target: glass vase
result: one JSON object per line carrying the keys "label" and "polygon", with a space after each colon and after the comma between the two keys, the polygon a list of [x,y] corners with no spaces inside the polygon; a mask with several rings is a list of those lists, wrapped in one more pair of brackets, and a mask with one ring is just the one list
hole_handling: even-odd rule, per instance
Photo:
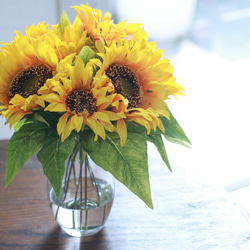
{"label": "glass vase", "polygon": [[80,144],[76,141],[75,147],[66,164],[66,168],[63,180],[61,192],[59,199],[57,197],[49,181],[47,183],[47,189],[50,206],[53,212],[55,219],[62,229],[68,234],[76,237],[89,236],[97,233],[103,228],[111,210],[114,197],[114,178],[111,174],[95,164],[83,150]]}

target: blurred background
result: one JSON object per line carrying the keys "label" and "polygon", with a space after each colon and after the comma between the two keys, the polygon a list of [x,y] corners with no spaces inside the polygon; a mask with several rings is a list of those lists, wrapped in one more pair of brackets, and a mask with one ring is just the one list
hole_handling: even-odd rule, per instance
{"label": "blurred background", "polygon": [[[126,21],[136,23],[142,23],[149,36],[149,41],[157,41],[158,47],[164,49],[164,58],[170,59],[173,66],[177,82],[185,88],[187,96],[167,101],[170,108],[193,144],[192,150],[165,142],[170,161],[174,169],[179,167],[188,169],[200,178],[213,184],[218,185],[231,193],[232,197],[238,201],[250,211],[250,202],[247,198],[250,192],[250,143],[250,120],[248,116],[250,107],[250,31],[250,0],[156,0],[152,1],[146,0],[89,0],[88,3],[91,7],[100,9],[104,12],[111,12],[115,22]],[[73,5],[85,4],[85,2],[77,0],[1,0],[0,19],[0,42],[12,42],[16,29],[24,34],[27,25],[37,24],[40,20],[52,24],[57,23],[63,10],[66,10],[72,22],[75,17],[75,11],[69,7]],[[0,139],[8,139],[14,132],[4,125],[5,120],[0,118]],[[158,159],[159,155],[153,146],[149,144],[149,154],[152,159]]]}

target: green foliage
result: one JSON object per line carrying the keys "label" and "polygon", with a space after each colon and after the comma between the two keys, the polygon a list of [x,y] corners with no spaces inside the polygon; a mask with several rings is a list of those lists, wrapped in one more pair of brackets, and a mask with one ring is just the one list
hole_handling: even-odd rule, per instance
{"label": "green foliage", "polygon": [[37,157],[42,165],[45,176],[46,175],[55,191],[56,195],[59,196],[62,184],[62,180],[65,170],[65,162],[69,155],[72,151],[74,146],[75,135],[74,133],[63,142],[61,142],[56,130],[56,117],[48,112],[39,112],[32,116],[27,116],[26,118],[15,124],[15,132],[9,142],[7,148],[7,158],[5,182],[6,186],[12,181],[28,159],[38,152]]}
{"label": "green foliage", "polygon": [[48,126],[44,123],[34,121],[33,123],[24,124],[17,129],[19,130],[15,132],[11,138],[8,143],[7,150],[6,174],[5,179],[5,185],[7,186],[14,178],[22,168],[25,162],[37,152],[43,143],[47,135],[48,131]]}
{"label": "green foliage", "polygon": [[168,119],[164,117],[160,117],[162,121],[163,125],[165,129],[165,133],[163,133],[164,137],[169,141],[173,143],[176,143],[186,147],[188,147],[190,148],[192,144],[191,143],[189,139],[187,137],[185,133],[177,121],[174,117],[170,111],[170,119]]}
{"label": "green foliage", "polygon": [[[86,126],[80,133],[80,142],[83,148],[90,156],[95,163],[110,173],[119,181],[140,198],[151,208],[153,207],[150,188],[148,168],[147,141],[153,142],[160,154],[163,160],[171,172],[171,168],[162,137],[162,135],[171,142],[190,147],[191,143],[174,117],[170,113],[170,120],[161,117],[162,122],[165,129],[165,134],[158,129],[147,135],[144,127],[139,125],[127,124],[128,133],[125,145],[121,148],[119,134],[107,132],[105,141],[100,138],[94,142],[95,135],[93,131]],[[65,170],[65,162],[68,157],[74,148],[76,133],[73,133],[62,143],[56,131],[56,126],[58,118],[58,114],[42,111],[38,111],[33,115],[26,118],[15,124],[15,132],[8,144],[7,151],[6,180],[6,186],[10,183],[22,168],[25,162],[36,153],[38,158],[42,165],[44,173],[49,180],[57,196],[59,197],[62,185],[62,181]]]}
{"label": "green foliage", "polygon": [[90,130],[85,130],[80,137],[80,142],[85,151],[88,152],[93,161],[107,171],[108,171],[117,179],[144,201],[150,208],[153,208],[151,197],[148,169],[146,135],[145,131],[140,131],[136,129],[131,129],[128,133],[127,141],[123,147],[120,146],[120,141],[119,136],[115,133],[111,133],[107,132],[105,141],[100,138],[95,142],[94,139],[94,133]]}
{"label": "green foliage", "polygon": [[[31,119],[46,123],[52,130],[56,130],[57,123],[60,116],[60,115],[56,113],[52,113],[48,111],[41,110],[36,112],[35,112]],[[54,131],[52,131],[56,133],[58,132]]]}
{"label": "green foliage", "polygon": [[73,134],[67,138],[63,143],[60,139],[55,130],[55,133],[53,133],[48,137],[46,138],[40,151],[38,152],[37,157],[40,162],[41,162],[43,169],[45,175],[46,175],[54,189],[56,195],[58,196],[59,198],[62,185],[62,181],[65,170],[65,162],[71,152],[72,152],[74,145],[75,138],[74,138]]}

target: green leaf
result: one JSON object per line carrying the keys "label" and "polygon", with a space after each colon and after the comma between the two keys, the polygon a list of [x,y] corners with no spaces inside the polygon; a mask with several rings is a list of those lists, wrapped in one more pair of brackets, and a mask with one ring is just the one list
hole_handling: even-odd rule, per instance
{"label": "green leaf", "polygon": [[24,125],[30,123],[24,118],[14,124],[14,129],[16,132]]}
{"label": "green leaf", "polygon": [[63,11],[58,24],[58,31],[63,34],[64,34],[64,31],[65,27],[71,25],[70,21],[66,12],[67,11]]}
{"label": "green leaf", "polygon": [[45,123],[48,127],[55,128],[56,128],[58,120],[58,117],[56,113],[47,112],[43,110],[38,110],[40,111],[36,111],[34,114],[25,116],[24,118],[14,124],[15,131],[17,131],[24,125],[29,123],[40,122]]}
{"label": "green leaf", "polygon": [[7,186],[14,178],[17,174],[22,168],[25,162],[37,152],[41,146],[47,135],[47,130],[48,128],[46,124],[38,122],[33,122],[35,123],[30,123],[22,125],[13,135],[9,141],[7,147],[7,157],[6,168],[5,185]]}
{"label": "green leaf", "polygon": [[191,143],[189,139],[187,137],[185,133],[177,121],[174,117],[170,111],[170,117],[169,121],[168,119],[164,117],[160,117],[161,120],[165,129],[165,133],[163,133],[163,134],[167,140],[173,143],[179,144],[183,146],[188,147],[190,148],[192,144]]}
{"label": "green leaf", "polygon": [[38,120],[38,121],[46,123],[49,127],[56,129],[57,123],[59,118],[58,114],[54,112],[50,112],[42,110],[40,111],[39,111],[35,113],[33,118],[34,120]]}
{"label": "green leaf", "polygon": [[127,141],[123,147],[120,146],[120,137],[115,133],[106,132],[106,137],[105,141],[100,138],[96,141],[94,141],[95,134],[90,130],[85,129],[81,135],[80,142],[85,151],[88,152],[93,161],[98,165],[107,171],[109,171],[112,175],[140,198],[151,208],[153,208],[153,204],[152,204],[148,170],[146,133],[137,131],[138,132],[128,131]]}
{"label": "green leaf", "polygon": [[56,132],[55,132],[48,137],[40,151],[38,152],[37,157],[40,162],[41,162],[43,169],[45,175],[46,175],[54,189],[56,195],[58,196],[59,198],[62,185],[62,181],[65,170],[65,162],[69,155],[72,151],[74,146],[74,138],[73,134],[67,138],[64,142],[62,142]]}
{"label": "green leaf", "polygon": [[36,120],[44,123],[47,124],[48,127],[50,127],[50,124],[46,121],[44,117],[37,112],[34,114],[34,119]]}
{"label": "green leaf", "polygon": [[89,62],[90,59],[97,57],[96,53],[88,46],[84,46],[78,55],[81,58],[85,65]]}
{"label": "green leaf", "polygon": [[148,135],[148,141],[152,142],[156,147],[161,156],[162,159],[165,163],[170,171],[172,172],[171,166],[169,162],[168,157],[161,134],[156,133],[152,132]]}
{"label": "green leaf", "polygon": [[36,120],[35,118],[34,120],[34,115],[27,115],[19,121],[14,124],[15,131],[17,131],[24,125],[33,123],[38,121],[39,122],[41,121]]}

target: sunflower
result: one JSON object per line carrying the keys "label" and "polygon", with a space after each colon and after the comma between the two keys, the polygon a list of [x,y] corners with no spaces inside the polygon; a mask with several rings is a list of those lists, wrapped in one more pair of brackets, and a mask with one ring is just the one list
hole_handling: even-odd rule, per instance
{"label": "sunflower", "polygon": [[47,36],[52,35],[53,35],[53,33],[49,28],[49,24],[45,24],[45,22],[39,22],[35,27],[34,23],[32,26],[27,26],[26,29],[25,36],[23,36],[19,31],[15,31],[16,35],[13,40],[12,43],[8,43],[0,42],[0,44],[4,45],[0,49],[2,51],[8,51],[11,46],[12,48],[12,44],[17,43],[22,43],[22,41],[25,37],[29,43],[31,40],[40,39],[42,38],[40,37],[44,37],[48,42],[49,40]]}
{"label": "sunflower", "polygon": [[29,39],[34,38],[32,39],[37,39],[46,34],[47,34],[51,33],[50,24],[45,24],[45,22],[40,22],[36,25],[34,25],[34,24],[30,26],[27,26],[26,31],[26,37]]}
{"label": "sunflower", "polygon": [[58,52],[60,52],[60,57],[64,58],[69,55],[73,53],[79,54],[79,53],[84,46],[89,45],[93,42],[92,41],[87,32],[83,30],[82,24],[79,18],[77,17],[76,17],[72,25],[69,22],[67,26],[66,24],[64,28],[62,31],[59,24],[55,25],[52,26],[52,32],[53,30],[55,36],[54,39],[56,40],[55,44]]}
{"label": "sunflower", "polygon": [[103,41],[107,43],[112,42],[113,40],[117,42],[121,39],[126,38],[129,36],[134,36],[139,37],[143,36],[145,38],[148,36],[141,26],[143,24],[126,24],[127,21],[121,22],[117,24],[114,24],[111,13],[107,12],[102,16],[102,10],[93,9],[87,5],[81,5],[79,6],[73,6],[77,13],[77,17],[81,20],[84,30],[87,31],[93,42],[98,41]]}
{"label": "sunflower", "polygon": [[99,135],[102,139],[105,139],[105,129],[111,132],[115,131],[115,127],[110,122],[118,120],[124,116],[123,112],[118,113],[114,113],[108,110],[108,107],[118,101],[116,98],[117,94],[112,94],[113,90],[113,87],[109,80],[101,69],[96,72],[95,77],[93,77],[93,62],[90,62],[85,65],[81,59],[76,56],[74,59],[74,66],[72,66],[72,56],[68,56],[58,64],[58,72],[62,72],[64,73],[59,73],[52,79],[47,81],[46,86],[39,91],[42,92],[46,87],[53,91],[53,93],[49,93],[44,99],[49,103],[45,110],[52,112],[57,112],[62,113],[57,125],[57,131],[63,142],[70,134],[74,130],[79,132],[85,124],[92,129],[95,134],[95,139],[96,141]]}
{"label": "sunflower", "polygon": [[43,86],[47,79],[52,78],[55,73],[59,59],[53,45],[48,42],[51,40],[48,40],[42,36],[39,38],[30,40],[18,33],[16,39],[13,43],[6,46],[0,51],[0,105],[1,115],[5,117],[10,124],[10,128],[16,122],[22,119],[26,114],[31,114],[34,109],[38,109],[42,103],[39,95],[37,95],[38,90]]}
{"label": "sunflower", "polygon": [[[158,126],[164,133],[164,128],[161,121],[160,116],[163,116],[169,119],[169,110],[165,100],[172,96],[176,96],[183,93],[184,89],[176,83],[173,74],[173,68],[170,64],[169,60],[165,59],[161,59],[163,53],[162,50],[156,50],[156,43],[139,42],[132,40],[129,41],[125,40],[123,42],[117,43],[113,42],[109,47],[105,46],[104,43],[100,43],[96,46],[101,53],[97,53],[102,59],[102,63],[100,63],[99,67],[103,68],[114,86],[115,90],[115,93],[120,94],[128,100],[128,105],[125,111],[125,106],[119,107],[115,107],[113,111],[118,112],[122,108],[128,122],[135,122],[144,126],[149,134],[151,130],[155,130]],[[117,129],[121,139],[121,144],[124,144],[126,140],[126,125],[124,119],[120,119],[117,124]]]}

